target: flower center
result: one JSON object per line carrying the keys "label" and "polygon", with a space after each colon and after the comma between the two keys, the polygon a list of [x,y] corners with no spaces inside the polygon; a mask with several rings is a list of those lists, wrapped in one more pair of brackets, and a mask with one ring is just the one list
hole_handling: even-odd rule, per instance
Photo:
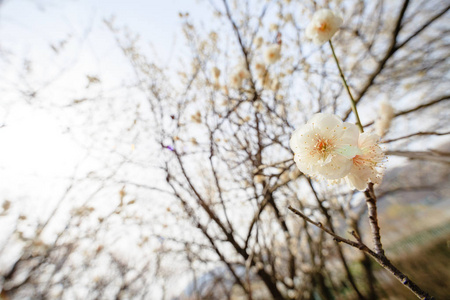
{"label": "flower center", "polygon": [[317,27],[318,30],[323,32],[323,31],[327,30],[328,25],[327,24],[326,22],[323,22],[319,24],[321,25]]}
{"label": "flower center", "polygon": [[363,157],[359,155],[356,155],[353,159],[353,163],[355,166],[359,166],[363,165],[365,161]]}
{"label": "flower center", "polygon": [[353,165],[358,167],[362,167],[363,166],[372,168],[377,166],[378,162],[373,155],[369,154],[365,153],[367,154],[360,155],[356,155],[353,159]]}
{"label": "flower center", "polygon": [[314,147],[314,150],[319,153],[323,155],[325,155],[327,151],[331,150],[333,147],[333,146],[330,140],[321,138],[318,138],[316,143]]}

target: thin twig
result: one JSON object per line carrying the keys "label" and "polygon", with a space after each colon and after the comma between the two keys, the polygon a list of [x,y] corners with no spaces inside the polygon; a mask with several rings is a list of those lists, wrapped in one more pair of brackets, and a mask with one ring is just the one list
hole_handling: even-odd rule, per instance
{"label": "thin twig", "polygon": [[342,242],[351,246],[369,253],[370,252],[372,252],[375,256],[376,254],[372,251],[367,247],[367,246],[362,243],[353,241],[342,237],[325,227],[324,227],[322,223],[313,221],[313,220],[308,217],[298,210],[292,207],[293,206],[288,206],[288,209],[292,211],[295,214],[302,218],[306,221],[314,225],[330,235],[333,236],[334,240],[338,242]]}
{"label": "thin twig", "polygon": [[[366,82],[360,91],[358,96],[355,102],[359,103],[363,97],[368,91],[372,87],[375,80],[382,72],[386,65],[388,61],[395,53],[400,48],[396,48],[397,40],[399,34],[402,27],[402,21],[404,17],[406,11],[409,5],[409,0],[404,0],[402,7],[396,21],[396,24],[390,40],[389,45],[383,57],[379,62],[377,67],[367,80]],[[344,121],[347,120],[350,114],[351,110],[348,110],[345,115],[343,119]]]}
{"label": "thin twig", "polygon": [[349,95],[351,102],[351,108],[356,118],[356,125],[360,128],[360,132],[364,132],[362,124],[360,120],[358,112],[356,108],[356,102],[354,98],[348,85],[342,70],[341,68],[332,43],[329,39],[329,44],[331,48],[333,56],[335,60],[338,69],[342,80],[345,87]]}
{"label": "thin twig", "polygon": [[443,152],[434,150],[426,151],[397,151],[394,150],[390,151],[385,151],[386,155],[389,155],[405,157],[412,159],[426,160],[450,163],[450,153],[448,152]]}
{"label": "thin twig", "polygon": [[[423,109],[427,108],[433,105],[441,102],[450,100],[450,94],[445,94],[447,95],[440,96],[439,98],[431,100],[430,102],[423,104],[421,104],[417,106],[407,110],[396,113],[395,112],[394,118],[404,115]],[[372,121],[363,126],[363,127],[367,127],[372,125],[376,122]]]}
{"label": "thin twig", "polygon": [[418,132],[414,133],[404,136],[391,139],[382,141],[379,143],[389,143],[405,139],[417,136],[426,136],[433,135],[438,136],[449,135],[450,133],[450,132],[441,132],[443,133],[437,132]]}

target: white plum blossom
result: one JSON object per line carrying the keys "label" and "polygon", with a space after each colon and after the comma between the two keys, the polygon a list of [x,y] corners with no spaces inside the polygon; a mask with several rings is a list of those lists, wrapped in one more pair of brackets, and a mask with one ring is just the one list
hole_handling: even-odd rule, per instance
{"label": "white plum blossom", "polygon": [[316,11],[311,21],[306,29],[305,33],[307,38],[311,39],[316,45],[321,45],[330,40],[332,37],[338,30],[343,21],[341,17],[337,16],[334,12],[329,9],[321,9]]}
{"label": "white plum blossom", "polygon": [[378,144],[379,136],[371,133],[361,133],[359,136],[358,146],[361,152],[354,157],[353,156],[351,170],[345,179],[351,189],[356,189],[363,192],[367,187],[368,181],[377,184],[381,182],[382,174],[380,171],[381,164],[385,158],[383,151]]}
{"label": "white plum blossom", "polygon": [[265,50],[264,55],[264,60],[266,64],[272,64],[279,60],[281,57],[280,53],[281,51],[281,46],[277,44],[272,44]]}
{"label": "white plum blossom", "polygon": [[358,142],[359,132],[357,126],[343,121],[335,115],[324,113],[317,113],[307,123],[296,130],[293,134],[290,140],[290,147],[295,154],[294,159],[300,171],[310,176],[321,176],[329,180],[341,179],[349,173],[353,164],[352,158],[361,153],[357,146]]}

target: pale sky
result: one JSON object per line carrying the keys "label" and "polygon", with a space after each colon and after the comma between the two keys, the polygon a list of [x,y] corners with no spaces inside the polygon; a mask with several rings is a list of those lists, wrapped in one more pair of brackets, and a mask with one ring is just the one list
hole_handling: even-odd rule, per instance
{"label": "pale sky", "polygon": [[[0,60],[0,66],[3,70],[0,80],[0,124],[6,124],[0,130],[0,176],[1,183],[0,192],[3,196],[14,197],[17,191],[26,192],[22,185],[34,182],[39,187],[38,180],[70,175],[76,162],[83,156],[83,151],[65,135],[58,119],[65,117],[52,114],[45,109],[37,109],[40,105],[31,107],[17,94],[17,90],[28,91],[29,86],[40,89],[40,96],[57,104],[64,98],[84,94],[85,78],[86,74],[98,75],[106,85],[119,85],[117,73],[123,72],[115,61],[123,59],[111,33],[104,24],[103,19],[115,16],[116,24],[120,27],[126,25],[131,32],[139,34],[144,44],[151,44],[162,61],[170,65],[182,54],[181,48],[183,43],[180,32],[180,19],[177,12],[188,12],[199,20],[206,9],[195,0],[168,0],[164,1],[152,0],[113,1],[109,0],[41,0],[37,1],[23,0],[5,0],[0,7],[0,52],[4,60]],[[24,85],[21,71],[25,59],[31,62],[33,73],[28,82]],[[58,48],[61,41],[68,41],[64,46],[63,55],[57,56],[50,46]],[[47,82],[52,82],[50,87],[45,86]]]}
{"label": "pale sky", "polygon": [[[85,165],[85,170],[75,170],[76,164],[86,158],[86,150],[73,140],[68,128],[69,120],[79,123],[75,114],[61,108],[72,100],[90,94],[86,90],[86,75],[99,76],[106,94],[121,84],[130,70],[124,69],[125,59],[115,41],[113,35],[102,21],[114,16],[117,27],[127,26],[132,32],[140,35],[142,44],[152,46],[158,56],[158,60],[169,67],[177,62],[177,57],[184,55],[179,12],[188,12],[198,20],[202,20],[206,9],[195,0],[133,0],[129,1],[93,0],[5,0],[0,5],[0,116],[0,129],[0,206],[5,199],[13,202],[12,215],[24,214],[30,216],[45,218],[64,194],[69,182],[68,178],[77,174],[82,178],[84,173],[102,163],[91,158]],[[2,217],[0,221],[0,245],[6,235],[1,232],[13,230],[14,218]],[[12,260],[6,253],[0,261],[0,269]],[[17,249],[10,248],[10,255],[18,254]],[[37,97],[28,97],[30,92],[37,92]],[[103,196],[105,201],[111,198]],[[30,72],[25,73],[28,66]],[[166,205],[159,208],[165,210]]]}

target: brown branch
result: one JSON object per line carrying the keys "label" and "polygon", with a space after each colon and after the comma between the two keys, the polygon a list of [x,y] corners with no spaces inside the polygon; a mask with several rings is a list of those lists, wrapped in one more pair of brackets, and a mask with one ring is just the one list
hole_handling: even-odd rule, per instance
{"label": "brown branch", "polygon": [[404,136],[382,141],[379,143],[389,143],[405,139],[417,136],[426,136],[433,135],[438,136],[449,135],[450,133],[450,132],[441,132],[443,133],[435,132],[418,132]]}
{"label": "brown branch", "polygon": [[450,153],[448,152],[444,152],[433,150],[429,150],[431,151],[385,151],[386,155],[389,155],[405,157],[412,159],[428,160],[441,162],[450,163]]}
{"label": "brown branch", "polygon": [[[195,211],[179,193],[171,181],[169,175],[166,179],[174,194],[180,201],[183,206],[184,210],[192,220],[195,224],[197,228],[201,230],[202,233],[207,239],[210,243],[213,249],[219,257],[221,261],[225,264],[232,275],[235,279],[237,284],[241,286],[245,292],[247,292],[247,288],[240,278],[235,272],[230,263],[226,259],[224,255],[220,252],[219,248],[216,244],[214,239],[209,234],[206,227],[201,224],[196,215]],[[230,239],[230,238],[225,231],[225,235],[227,236],[227,241],[231,243],[235,248],[237,252],[239,252],[238,245],[235,245]]]}
{"label": "brown branch", "polygon": [[[365,298],[359,290],[357,286],[354,278],[352,274],[348,265],[347,260],[343,252],[341,245],[338,242],[336,246],[337,246],[338,254],[339,256],[345,271],[348,280],[358,296],[359,299],[365,299]],[[336,232],[333,225],[332,219],[326,208],[325,208],[314,187],[310,178],[307,178],[309,184],[321,211],[325,216],[329,227],[330,227],[330,231],[334,233]]]}
{"label": "brown branch", "polygon": [[412,112],[425,108],[440,102],[443,101],[450,99],[450,95],[445,95],[428,103],[420,105],[414,108],[404,111],[400,112],[395,114],[395,117],[411,113]]}
{"label": "brown branch", "polygon": [[[400,116],[408,114],[422,109],[426,108],[443,101],[450,99],[450,95],[447,94],[447,95],[442,96],[427,103],[419,105],[410,109],[396,113],[394,116],[394,118]],[[370,126],[374,124],[374,121],[373,121],[369,123],[368,123],[363,126],[364,127]]]}
{"label": "brown branch", "polygon": [[342,237],[338,235],[332,231],[323,226],[320,222],[316,222],[311,219],[298,210],[289,205],[288,209],[292,211],[293,213],[302,218],[306,221],[314,225],[319,228],[333,237],[335,241],[344,243],[361,250],[366,252],[372,255],[377,255],[373,251],[368,248],[365,244],[359,242],[355,242],[351,240]]}
{"label": "brown branch", "polygon": [[366,197],[366,202],[368,209],[369,222],[370,224],[375,251],[379,255],[384,256],[384,251],[382,246],[380,232],[380,228],[378,224],[377,209],[376,201],[377,201],[373,188],[373,183],[369,183],[368,187],[364,193]]}
{"label": "brown branch", "polygon": [[[352,232],[352,234],[357,240],[356,242],[342,237],[336,234],[322,225],[320,222],[316,222],[312,220],[302,213],[291,206],[289,206],[288,209],[298,216],[322,230],[332,236],[336,241],[344,243],[365,252],[373,258],[378,264],[391,273],[395,277],[407,288],[416,295],[419,299],[426,300],[433,300],[434,298],[424,291],[416,284],[412,281],[392,264],[389,260],[384,254],[384,252],[380,253],[376,253],[364,244],[356,234]],[[371,198],[375,195],[372,193]]]}
{"label": "brown branch", "polygon": [[394,48],[399,49],[409,42],[412,39],[418,35],[425,29],[435,21],[446,13],[450,8],[450,6],[448,6],[440,12],[425,23],[422,27],[417,30],[401,43]]}

